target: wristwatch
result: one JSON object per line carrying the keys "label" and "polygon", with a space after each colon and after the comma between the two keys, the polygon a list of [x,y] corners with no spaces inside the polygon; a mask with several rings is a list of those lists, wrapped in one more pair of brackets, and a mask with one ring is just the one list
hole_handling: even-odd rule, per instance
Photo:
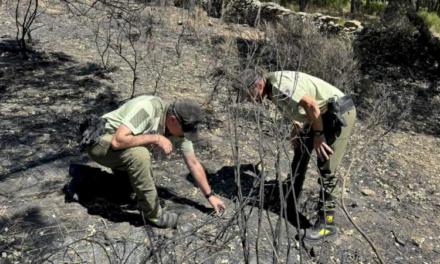
{"label": "wristwatch", "polygon": [[313,133],[314,136],[320,136],[324,135],[324,131],[322,130],[314,130]]}
{"label": "wristwatch", "polygon": [[215,194],[214,193],[212,190],[211,192],[210,192],[204,196],[206,197],[204,198],[208,199]]}

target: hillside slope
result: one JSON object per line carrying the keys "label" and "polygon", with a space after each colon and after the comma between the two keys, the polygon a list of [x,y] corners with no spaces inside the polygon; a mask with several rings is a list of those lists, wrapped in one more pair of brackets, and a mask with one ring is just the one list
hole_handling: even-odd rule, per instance
{"label": "hillside slope", "polygon": [[[112,64],[118,66],[110,72],[104,70],[95,48],[93,33],[86,22],[70,14],[61,6],[54,6],[38,18],[36,23],[42,27],[34,32],[33,52],[26,61],[18,55],[14,41],[16,21],[4,8],[0,12],[0,126],[4,129],[0,136],[0,263],[145,263],[243,263],[243,251],[236,211],[237,194],[235,187],[231,108],[226,82],[219,81],[213,101],[209,101],[216,82],[209,76],[228,61],[238,64],[237,52],[218,48],[236,37],[258,38],[262,32],[249,27],[224,23],[203,13],[172,7],[147,7],[143,13],[152,17],[154,46],[149,46],[149,65],[142,65],[136,94],[157,92],[163,99],[192,98],[203,104],[207,114],[201,140],[196,147],[197,153],[207,170],[212,187],[226,202],[228,208],[222,216],[213,216],[204,197],[194,186],[179,155],[166,158],[157,153],[154,164],[155,176],[161,199],[166,207],[181,212],[181,222],[176,230],[162,230],[144,225],[118,178],[101,169],[77,149],[77,129],[84,115],[91,112],[102,113],[130,95],[131,71],[120,59],[113,57]],[[366,118],[358,122],[340,173],[347,176],[345,202],[354,220],[374,242],[387,263],[440,263],[440,201],[440,164],[440,138],[435,135],[402,130],[386,131],[379,127],[371,127]],[[290,223],[280,225],[282,235],[277,241],[280,251],[273,255],[273,231],[279,218],[276,209],[269,209],[262,219],[263,231],[257,241],[259,195],[251,187],[259,180],[249,171],[259,158],[255,140],[260,140],[268,161],[267,191],[273,186],[276,143],[270,131],[260,137],[251,116],[252,107],[248,114],[242,114],[236,122],[241,149],[242,186],[256,206],[247,205],[251,263],[256,263],[256,241],[260,263],[284,262],[297,264],[301,258],[305,263],[375,263],[376,259],[371,249],[339,209],[337,215],[341,232],[334,242],[315,245],[297,245],[293,239],[296,232]],[[316,200],[316,174],[312,164],[302,200],[307,216],[313,217],[312,208]],[[82,192],[78,202],[66,195],[64,187],[74,175],[80,175]],[[283,159],[283,166],[287,169],[292,152],[288,151]]]}

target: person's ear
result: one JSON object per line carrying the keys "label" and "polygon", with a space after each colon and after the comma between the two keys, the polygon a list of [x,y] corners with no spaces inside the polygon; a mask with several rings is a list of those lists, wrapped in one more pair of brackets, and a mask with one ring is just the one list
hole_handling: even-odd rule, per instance
{"label": "person's ear", "polygon": [[256,87],[257,89],[259,94],[262,94],[263,91],[265,86],[265,81],[262,79],[261,79],[257,82]]}
{"label": "person's ear", "polygon": [[173,124],[177,124],[178,122],[178,120],[176,116],[173,115],[171,116],[170,117]]}

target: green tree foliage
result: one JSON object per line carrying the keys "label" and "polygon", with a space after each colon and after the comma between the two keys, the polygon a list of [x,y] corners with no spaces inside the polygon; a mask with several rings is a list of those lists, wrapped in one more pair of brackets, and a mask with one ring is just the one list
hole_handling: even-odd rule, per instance
{"label": "green tree foliage", "polygon": [[438,33],[440,33],[440,17],[437,13],[433,12],[424,11],[420,11],[419,13],[423,18],[425,21],[428,27],[430,27],[430,29]]}

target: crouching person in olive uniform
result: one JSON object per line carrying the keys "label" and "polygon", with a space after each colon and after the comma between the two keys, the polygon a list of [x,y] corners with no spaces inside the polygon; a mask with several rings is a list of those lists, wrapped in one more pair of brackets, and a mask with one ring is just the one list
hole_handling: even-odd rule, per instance
{"label": "crouching person in olive uniform", "polygon": [[204,171],[194,152],[191,139],[197,131],[197,126],[201,122],[202,116],[200,107],[192,101],[177,101],[171,104],[167,104],[157,97],[151,96],[140,96],[126,102],[117,109],[102,116],[105,122],[105,132],[88,147],[89,156],[95,161],[102,165],[117,171],[126,171],[132,187],[135,192],[139,207],[145,219],[149,222],[159,227],[176,227],[178,215],[161,209],[153,177],[149,148],[158,147],[166,154],[170,154],[173,150],[173,145],[170,139],[180,148],[186,164],[202,192],[217,212],[224,210],[225,206],[221,199],[213,195]]}
{"label": "crouching person in olive uniform", "polygon": [[283,114],[287,118],[292,121],[292,141],[294,149],[294,156],[291,167],[291,173],[284,185],[288,191],[287,202],[287,217],[296,223],[296,205],[302,189],[309,160],[314,148],[318,158],[317,164],[320,172],[319,184],[321,185],[318,218],[313,227],[301,231],[300,235],[307,240],[316,240],[336,234],[337,230],[334,224],[335,206],[335,199],[338,195],[338,179],[335,175],[338,166],[343,156],[355,121],[356,111],[353,102],[349,96],[345,95],[339,89],[320,79],[304,73],[291,71],[282,71],[266,73],[261,68],[249,69],[242,72],[236,84],[241,92],[241,97],[256,102],[260,102],[266,98],[271,100]]}

